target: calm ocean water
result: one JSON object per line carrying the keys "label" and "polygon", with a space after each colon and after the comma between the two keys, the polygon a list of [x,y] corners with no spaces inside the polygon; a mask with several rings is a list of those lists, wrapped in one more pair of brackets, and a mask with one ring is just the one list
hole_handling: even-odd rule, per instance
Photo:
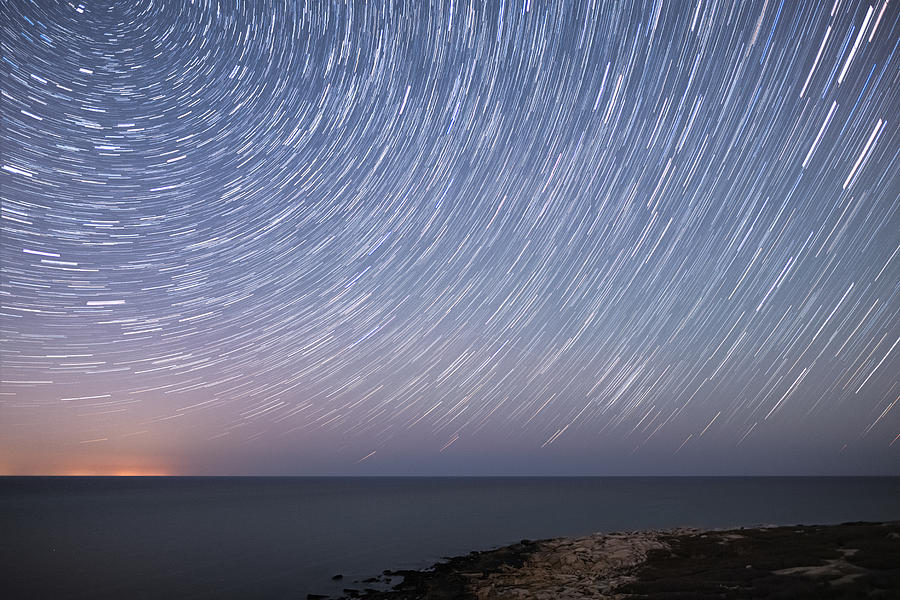
{"label": "calm ocean water", "polygon": [[[0,478],[0,595],[7,598],[305,598],[307,593],[339,593],[342,587],[365,587],[352,581],[376,575],[384,569],[423,568],[444,557],[511,543],[520,539],[578,535],[594,532],[682,526],[715,527],[900,519],[900,478],[102,478]],[[345,576],[338,584],[330,578],[339,572]]]}

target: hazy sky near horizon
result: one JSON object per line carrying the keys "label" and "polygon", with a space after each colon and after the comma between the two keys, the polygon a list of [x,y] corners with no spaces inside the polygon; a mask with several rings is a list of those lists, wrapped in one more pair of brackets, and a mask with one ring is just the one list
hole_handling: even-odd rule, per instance
{"label": "hazy sky near horizon", "polygon": [[0,473],[371,474],[900,473],[900,3],[888,1],[490,2],[146,1],[64,3],[12,0],[2,10],[2,383],[0,387]]}

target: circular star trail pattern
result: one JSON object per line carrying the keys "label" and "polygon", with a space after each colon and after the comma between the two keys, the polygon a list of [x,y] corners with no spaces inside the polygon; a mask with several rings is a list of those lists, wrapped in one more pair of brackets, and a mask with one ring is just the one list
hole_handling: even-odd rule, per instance
{"label": "circular star trail pattern", "polygon": [[14,0],[3,9],[2,320],[4,339],[0,430],[7,448],[35,439],[65,447],[122,443],[132,436],[163,440],[299,440],[324,432],[354,460],[404,439],[421,439],[422,453],[453,452],[481,436],[499,447],[575,444],[588,453],[610,439],[633,451],[655,444],[667,451],[746,444],[755,437],[804,426],[849,444],[865,438],[880,448],[875,458],[896,463],[900,386],[900,11],[896,2],[506,2],[391,3],[150,1],[81,4]]}

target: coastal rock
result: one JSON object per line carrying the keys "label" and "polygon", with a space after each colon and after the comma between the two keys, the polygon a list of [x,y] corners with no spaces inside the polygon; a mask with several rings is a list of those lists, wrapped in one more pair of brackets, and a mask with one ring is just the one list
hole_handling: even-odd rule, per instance
{"label": "coastal rock", "polygon": [[404,581],[389,591],[364,590],[366,600],[624,600],[661,600],[675,597],[702,600],[812,598],[836,597],[900,598],[900,522],[814,526],[766,527],[700,531],[684,528],[662,531],[598,534],[575,539],[553,539],[513,545],[450,559],[425,571],[401,571]]}
{"label": "coastal rock", "polygon": [[537,543],[537,550],[533,552],[521,567],[492,574],[486,582],[481,580],[471,582],[473,594],[478,600],[495,600],[521,598],[607,598],[612,590],[628,582],[631,571],[645,560],[649,551],[666,547],[656,532],[637,532],[629,534],[596,534],[582,538],[548,540]]}

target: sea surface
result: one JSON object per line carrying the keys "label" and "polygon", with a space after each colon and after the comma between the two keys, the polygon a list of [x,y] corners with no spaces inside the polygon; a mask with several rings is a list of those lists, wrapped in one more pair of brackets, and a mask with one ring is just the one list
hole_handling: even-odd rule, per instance
{"label": "sea surface", "polygon": [[508,544],[518,540],[678,526],[731,527],[765,524],[819,524],[900,519],[900,478],[304,478],[44,477],[38,478],[0,477],[0,596],[7,598],[305,598],[308,593],[339,594],[342,588],[363,588],[372,584],[354,583],[389,569],[424,568],[445,557]]}

